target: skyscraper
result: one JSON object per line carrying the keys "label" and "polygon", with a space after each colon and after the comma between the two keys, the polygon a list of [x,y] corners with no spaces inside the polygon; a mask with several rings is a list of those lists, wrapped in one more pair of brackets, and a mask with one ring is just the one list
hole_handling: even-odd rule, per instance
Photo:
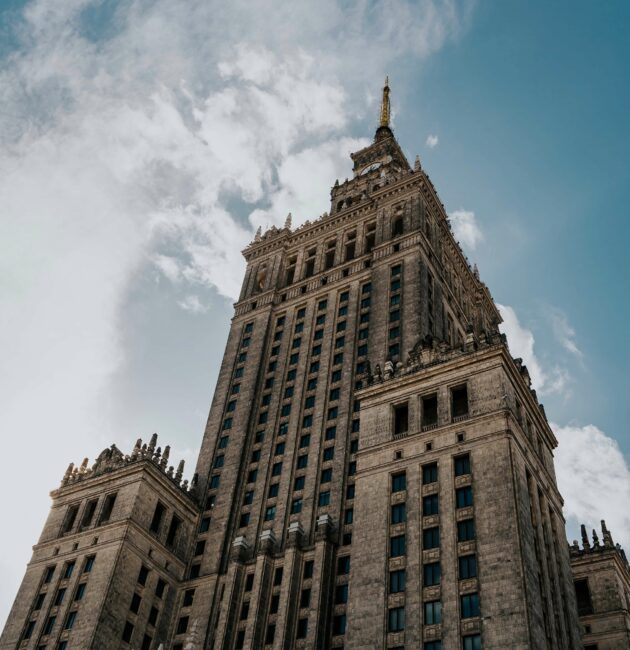
{"label": "skyscraper", "polygon": [[185,486],[154,438],[126,456],[113,445],[92,466],[71,467],[53,498],[53,507],[0,642],[0,648],[173,648],[421,648],[425,650],[497,648],[581,648],[576,603],[552,455],[556,442],[521,359],[513,359],[498,328],[501,318],[489,292],[453,237],[447,214],[419,160],[409,164],[390,127],[389,88],[386,81],[374,142],[353,155],[353,178],[332,186],[330,212],[293,230],[290,215],[284,227],[258,234],[244,252],[247,263],[192,484]]}

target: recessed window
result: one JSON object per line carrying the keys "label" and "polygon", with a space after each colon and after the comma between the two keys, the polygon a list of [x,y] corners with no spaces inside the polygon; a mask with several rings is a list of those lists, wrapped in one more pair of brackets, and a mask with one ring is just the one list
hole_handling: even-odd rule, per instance
{"label": "recessed window", "polygon": [[[478,634],[463,636],[463,650],[482,650],[481,638],[482,637]],[[597,650],[597,646],[592,646],[592,650]]]}
{"label": "recessed window", "polygon": [[464,454],[466,455],[459,456],[454,459],[455,476],[467,475],[471,473],[470,466],[470,458],[469,454]]}
{"label": "recessed window", "polygon": [[438,478],[438,468],[437,463],[430,463],[422,467],[422,479],[423,485],[425,485],[437,482]]}
{"label": "recessed window", "polygon": [[347,622],[346,618],[346,614],[334,615],[333,619],[332,632],[334,636],[340,635],[344,635],[346,631],[346,626]]}
{"label": "recessed window", "polygon": [[442,610],[441,601],[430,601],[424,603],[424,621],[423,621],[425,625],[433,625],[438,624],[442,622]]}
{"label": "recessed window", "polygon": [[326,428],[325,435],[325,440],[330,440],[335,439],[336,435],[337,427],[335,426],[331,426]]}
{"label": "recessed window", "polygon": [[392,492],[398,492],[406,490],[406,472],[400,472],[392,475],[391,482],[392,480],[392,487],[391,485]]}
{"label": "recessed window", "polygon": [[391,524],[397,524],[402,523],[406,521],[406,503],[400,503],[391,506]]}
{"label": "recessed window", "polygon": [[405,629],[405,607],[396,607],[388,610],[388,632],[399,632]]}
{"label": "recessed window", "polygon": [[476,617],[480,616],[479,596],[476,592],[472,594],[468,594],[461,596],[461,619]]}
{"label": "recessed window", "polygon": [[431,494],[423,497],[422,504],[422,512],[423,516],[430,516],[439,514],[439,498],[437,494]]}
{"label": "recessed window", "polygon": [[430,550],[428,549],[438,548],[440,544],[440,532],[439,527],[431,527],[433,528],[423,529],[423,546],[424,550]]}
{"label": "recessed window", "polygon": [[282,470],[282,462],[278,462],[280,463],[274,463],[272,467],[272,476],[278,476],[281,474]]}
{"label": "recessed window", "polygon": [[279,599],[280,595],[278,594],[273,594],[271,600],[269,613],[274,614],[278,612],[279,606]]}
{"label": "recessed window", "polygon": [[79,508],[79,504],[74,504],[76,505],[69,506],[65,516],[61,531],[61,534],[65,534],[71,531],[74,526]]}
{"label": "recessed window", "polygon": [[106,523],[110,520],[116,500],[117,493],[106,495],[105,501],[99,518],[99,525],[102,525]]}
{"label": "recessed window", "polygon": [[405,535],[398,535],[390,538],[390,557],[396,557],[403,556],[406,551],[406,540]]}
{"label": "recessed window", "polygon": [[298,456],[297,463],[297,469],[303,469],[307,467],[308,463],[308,455],[304,454],[306,455]]}
{"label": "recessed window", "polygon": [[183,521],[173,514],[170,524],[166,540],[166,546],[171,547],[174,545],[177,538],[177,534]]}
{"label": "recessed window", "polygon": [[453,418],[460,418],[468,415],[468,401],[467,386],[463,385],[458,387],[451,389],[452,407],[452,414]]}
{"label": "recessed window", "polygon": [[239,520],[239,527],[241,528],[246,527],[249,523],[250,517],[250,513],[241,513]]}
{"label": "recessed window", "polygon": [[299,491],[304,489],[305,483],[305,476],[299,476],[295,478],[294,483],[294,488],[293,486],[294,491]]}
{"label": "recessed window", "polygon": [[473,502],[472,486],[465,486],[456,490],[456,507],[461,508],[465,507],[472,506]]}
{"label": "recessed window", "polygon": [[132,623],[128,621],[126,621],[123,631],[122,638],[123,642],[130,643],[133,635],[134,627]]}
{"label": "recessed window", "polygon": [[291,514],[296,514],[301,512],[302,508],[302,499],[298,498],[299,499],[294,499],[291,503],[291,511],[290,509]]}
{"label": "recessed window", "polygon": [[329,491],[319,492],[318,502],[318,506],[321,507],[326,506],[330,504],[330,493]]}
{"label": "recessed window", "polygon": [[136,593],[134,593],[131,600],[130,609],[131,612],[136,613],[139,611],[139,608],[142,600],[140,595]]}
{"label": "recessed window", "polygon": [[406,571],[403,569],[399,570],[389,572],[389,593],[397,593],[404,592],[406,587]]}
{"label": "recessed window", "polygon": [[275,506],[270,506],[266,508],[264,517],[265,521],[269,521],[274,519],[275,518],[276,508]]}
{"label": "recessed window", "polygon": [[75,565],[75,561],[71,561],[71,562],[66,563],[63,575],[63,579],[70,579],[72,575]]}
{"label": "recessed window", "polygon": [[253,483],[256,481],[257,475],[257,469],[255,469],[248,472],[248,483]]}
{"label": "recessed window", "polygon": [[312,578],[313,574],[314,565],[314,561],[313,560],[309,560],[304,563],[303,576],[304,580]]}
{"label": "recessed window", "polygon": [[324,449],[323,456],[323,462],[330,461],[334,458],[334,447],[328,447]]}
{"label": "recessed window", "polygon": [[268,494],[268,498],[273,498],[278,496],[279,490],[279,483],[271,483],[269,487]]}
{"label": "recessed window", "polygon": [[300,437],[299,447],[301,448],[308,447],[310,443],[310,436],[309,434],[305,434]]}
{"label": "recessed window", "polygon": [[590,590],[587,578],[574,581],[579,617],[593,614],[593,609]]}
{"label": "recessed window", "polygon": [[188,628],[189,618],[188,616],[184,616],[179,618],[176,631],[176,634],[185,634]]}
{"label": "recessed window", "polygon": [[156,584],[155,593],[156,596],[161,599],[163,596],[166,586],[166,582],[160,578]]}
{"label": "recessed window", "polygon": [[422,398],[422,423],[423,427],[431,427],[437,424],[438,420],[438,409],[437,394],[432,394]]}
{"label": "recessed window", "polygon": [[459,521],[457,524],[458,538],[458,542],[470,541],[475,539],[475,528],[473,519],[469,519],[467,520]]}
{"label": "recessed window", "polygon": [[434,562],[423,565],[423,586],[434,586],[440,584],[441,576],[441,568],[439,562]]}
{"label": "recessed window", "polygon": [[476,555],[473,554],[471,555],[462,556],[458,558],[458,572],[460,580],[466,579],[473,578],[477,576],[477,566]]}
{"label": "recessed window", "polygon": [[397,435],[407,433],[408,429],[408,403],[396,405],[394,407],[394,434]]}

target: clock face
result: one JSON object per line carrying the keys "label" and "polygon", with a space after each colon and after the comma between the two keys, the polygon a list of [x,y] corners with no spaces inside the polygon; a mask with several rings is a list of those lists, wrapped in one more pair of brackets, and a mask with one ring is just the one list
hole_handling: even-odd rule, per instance
{"label": "clock face", "polygon": [[377,162],[369,165],[364,168],[360,173],[362,175],[368,174],[368,173],[377,169],[381,166],[382,162]]}

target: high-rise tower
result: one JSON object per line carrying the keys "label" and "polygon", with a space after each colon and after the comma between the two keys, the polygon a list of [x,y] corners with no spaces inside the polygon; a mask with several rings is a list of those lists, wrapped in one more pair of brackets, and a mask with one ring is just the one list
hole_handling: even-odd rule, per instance
{"label": "high-rise tower", "polygon": [[[145,494],[134,525],[145,532],[134,548],[159,559],[146,569],[165,581],[165,562],[171,569],[171,604],[156,605],[155,586],[137,585],[135,567],[127,569],[115,596],[127,613],[106,619],[107,629],[125,647],[170,648],[394,648],[455,649],[502,648],[581,648],[576,606],[552,451],[557,444],[521,360],[512,358],[498,328],[501,318],[489,292],[454,240],[445,209],[418,159],[411,168],[390,127],[389,88],[386,81],[374,143],[352,154],[354,177],[332,187],[330,213],[292,230],[290,216],[283,229],[272,228],[246,248],[247,270],[235,311],[191,489],[182,494],[161,475],[173,496],[162,498],[156,483]],[[21,591],[0,648],[49,647],[32,604],[41,592],[34,586],[46,565],[31,564],[32,586]],[[139,450],[109,475],[111,480],[145,462],[149,477],[159,462]],[[168,556],[167,523],[175,515],[181,523],[178,539],[187,549],[181,558]],[[186,527],[189,503],[196,504],[195,526]],[[162,627],[150,622],[151,608],[158,608]],[[99,562],[100,534],[91,551]],[[94,638],[90,647],[111,647]]]}

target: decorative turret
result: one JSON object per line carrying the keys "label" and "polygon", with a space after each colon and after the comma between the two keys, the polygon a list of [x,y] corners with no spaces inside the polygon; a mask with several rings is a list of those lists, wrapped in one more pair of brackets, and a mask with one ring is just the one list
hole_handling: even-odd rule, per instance
{"label": "decorative turret", "polygon": [[585,555],[609,552],[613,552],[618,554],[626,565],[629,565],[624,551],[620,545],[613,542],[612,536],[606,525],[605,520],[601,520],[601,527],[603,543],[600,543],[598,533],[594,528],[592,531],[592,544],[589,538],[585,525],[581,525],[581,529],[582,549],[576,539],[569,546],[570,554],[572,558],[577,558]]}
{"label": "decorative turret", "polygon": [[190,483],[186,480],[182,482],[185,460],[180,461],[175,472],[173,466],[168,467],[170,451],[170,446],[165,446],[163,451],[157,445],[158,435],[154,432],[148,444],[143,444],[142,439],[138,438],[130,455],[125,455],[114,445],[103,450],[97,458],[94,464],[90,468],[88,457],[84,459],[79,467],[70,462],[61,482],[62,488],[87,479],[98,476],[141,462],[149,462],[163,473],[170,479],[184,492],[195,497],[198,484],[198,478],[196,474]]}

